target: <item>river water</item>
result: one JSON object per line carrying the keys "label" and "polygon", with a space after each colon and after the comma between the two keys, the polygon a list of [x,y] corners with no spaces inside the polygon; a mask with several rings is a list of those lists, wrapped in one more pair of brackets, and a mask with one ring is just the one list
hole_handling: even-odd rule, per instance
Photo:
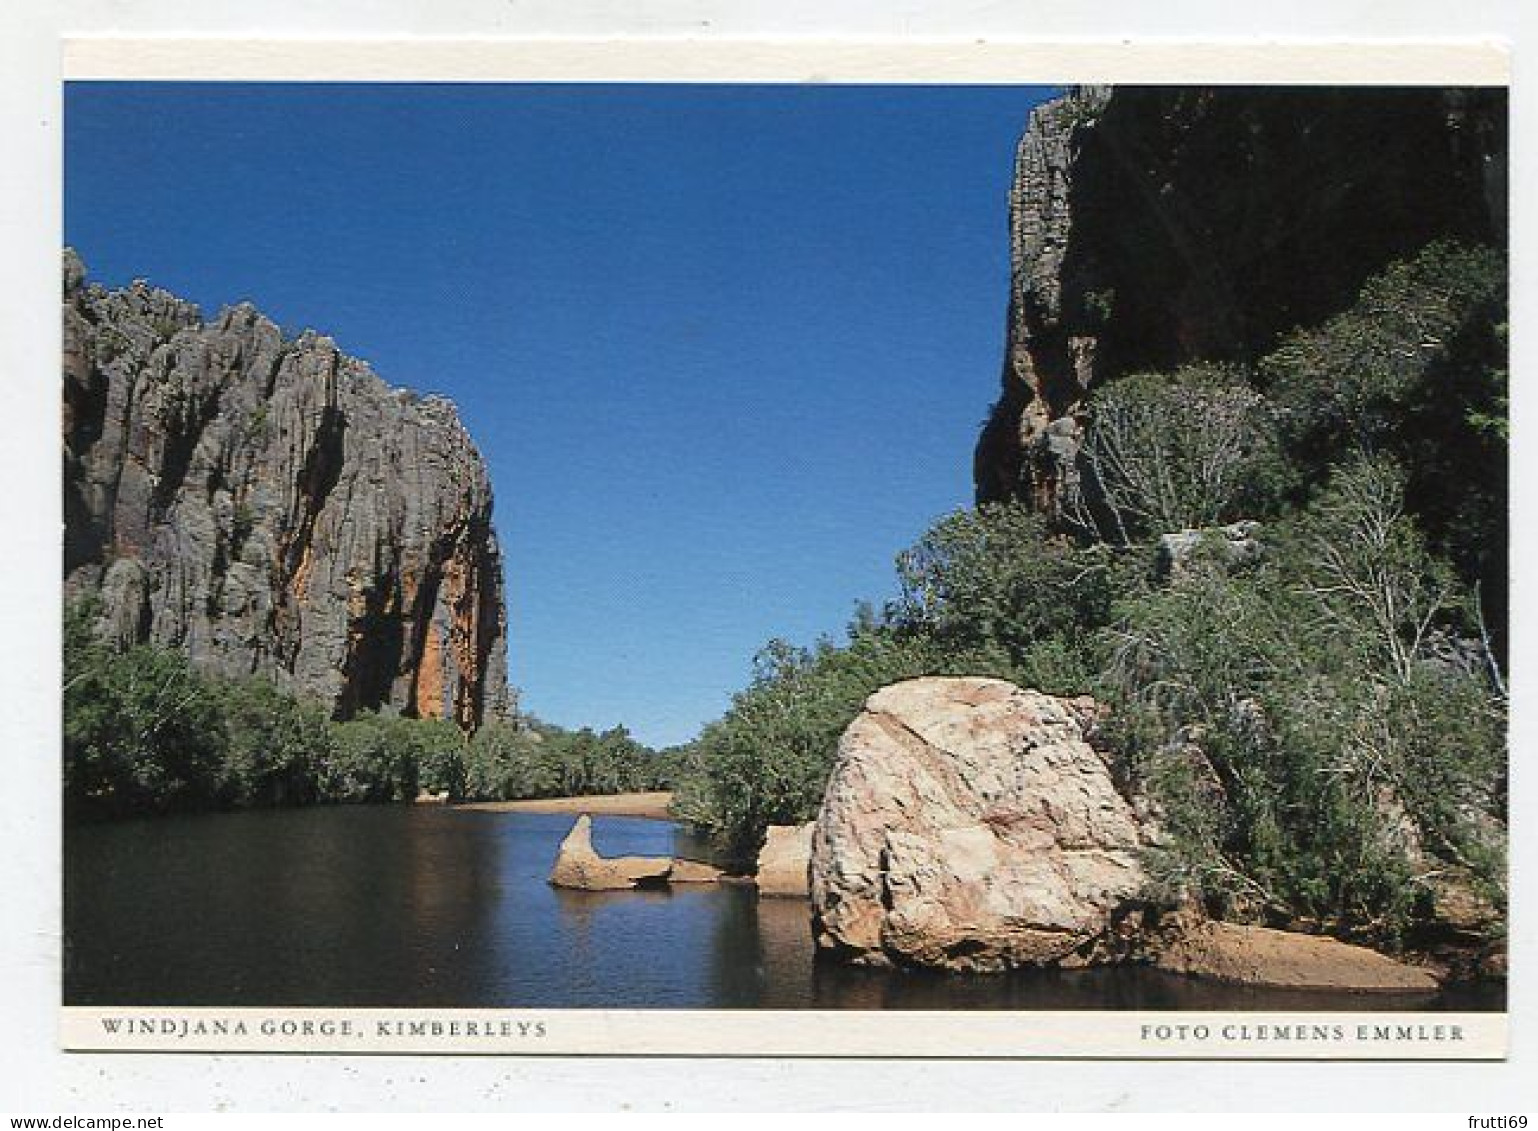
{"label": "river water", "polygon": [[[1432,997],[1287,993],[1228,987],[1141,969],[1023,972],[996,977],[859,970],[814,960],[805,901],[758,899],[750,886],[706,885],[645,892],[584,893],[553,890],[545,881],[571,816],[497,813],[414,806],[356,806],[165,817],[70,828],[65,844],[65,1004],[120,1005],[658,1008],[1171,1009],[1499,1009],[1504,1001],[1500,987],[1464,987]],[[704,855],[686,831],[666,822],[598,817],[594,845],[602,854]]]}

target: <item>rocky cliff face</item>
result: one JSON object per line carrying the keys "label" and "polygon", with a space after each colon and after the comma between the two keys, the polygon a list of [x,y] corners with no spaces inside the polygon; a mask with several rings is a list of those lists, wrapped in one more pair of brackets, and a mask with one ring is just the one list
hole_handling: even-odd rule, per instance
{"label": "rocky cliff face", "polygon": [[64,288],[65,593],[101,595],[102,630],[121,642],[149,641],[184,650],[201,670],[232,676],[258,675],[332,703],[337,716],[383,707],[472,726],[506,708],[505,621],[500,553],[492,526],[492,494],[485,465],[449,402],[392,388],[326,338],[308,331],[292,340],[248,304],[234,306],[205,322],[195,306],[141,283],[113,292],[87,283],[78,257],[66,252]]}
{"label": "rocky cliff face", "polygon": [[1440,237],[1505,243],[1505,93],[1493,90],[1298,88],[1132,88],[1082,88],[1035,110],[1019,147],[1009,212],[1013,263],[1002,392],[977,446],[974,478],[979,502],[1018,498],[1052,514],[1077,487],[1078,413],[1089,390],[1101,381],[1138,370],[1161,370],[1194,360],[1252,360],[1293,327],[1311,325],[1347,306],[1368,276]]}

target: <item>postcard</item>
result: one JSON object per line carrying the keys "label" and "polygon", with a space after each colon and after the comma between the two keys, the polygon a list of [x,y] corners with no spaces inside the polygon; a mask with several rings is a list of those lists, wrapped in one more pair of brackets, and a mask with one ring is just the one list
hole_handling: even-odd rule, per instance
{"label": "postcard", "polygon": [[1473,1060],[1506,1056],[1509,609],[1508,110],[1505,56],[1487,47],[780,47],[724,65],[703,45],[77,41],[65,52],[63,317],[62,1046],[81,1051]]}

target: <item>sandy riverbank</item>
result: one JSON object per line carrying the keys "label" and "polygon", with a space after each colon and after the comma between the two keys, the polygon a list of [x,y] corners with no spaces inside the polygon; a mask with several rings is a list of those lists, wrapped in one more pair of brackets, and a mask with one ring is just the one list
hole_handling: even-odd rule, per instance
{"label": "sandy riverbank", "polygon": [[550,798],[512,801],[466,803],[455,807],[462,809],[501,812],[589,814],[595,816],[618,816],[662,820],[669,819],[668,808],[673,796],[669,791]]}

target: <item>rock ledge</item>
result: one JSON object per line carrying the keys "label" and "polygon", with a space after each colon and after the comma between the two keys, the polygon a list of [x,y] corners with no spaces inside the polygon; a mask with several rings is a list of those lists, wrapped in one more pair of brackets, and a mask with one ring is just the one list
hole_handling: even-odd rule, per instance
{"label": "rock ledge", "polygon": [[1330,989],[1364,992],[1435,992],[1440,982],[1430,970],[1403,964],[1377,952],[1326,937],[1215,921],[1186,925],[1154,954],[1154,965],[1163,970],[1244,985],[1304,989]]}

